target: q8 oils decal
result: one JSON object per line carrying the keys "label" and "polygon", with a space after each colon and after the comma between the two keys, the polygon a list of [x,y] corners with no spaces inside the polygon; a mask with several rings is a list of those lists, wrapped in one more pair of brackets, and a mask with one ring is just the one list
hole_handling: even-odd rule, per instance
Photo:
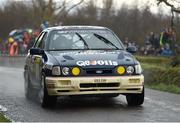
{"label": "q8 oils decal", "polygon": [[94,66],[96,65],[105,66],[117,66],[118,65],[117,61],[107,60],[94,60],[90,61],[86,60],[87,61],[78,61],[75,63],[79,66],[92,66],[90,65]]}

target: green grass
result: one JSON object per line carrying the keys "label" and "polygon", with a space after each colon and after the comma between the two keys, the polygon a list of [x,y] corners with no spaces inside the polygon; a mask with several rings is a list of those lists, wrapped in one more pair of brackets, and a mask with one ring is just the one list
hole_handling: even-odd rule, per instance
{"label": "green grass", "polygon": [[163,57],[159,57],[155,56],[156,57],[148,56],[136,56],[136,57],[140,62],[142,66],[144,75],[145,77],[145,85],[150,88],[163,91],[179,94],[180,94],[180,66],[172,67],[170,64],[171,61],[173,61],[172,58]]}
{"label": "green grass", "polygon": [[165,64],[160,64],[162,65],[157,64],[153,64],[141,62],[142,68],[146,70],[147,69],[156,69],[154,68],[159,69],[166,69],[171,67]]}
{"label": "green grass", "polygon": [[172,59],[168,57],[154,56],[136,56],[137,60],[141,62],[142,63],[156,64],[170,64],[171,60]]}
{"label": "green grass", "polygon": [[168,66],[164,65],[160,65],[150,64],[143,63],[142,66],[144,73],[143,71],[145,78],[145,83],[148,84],[156,84],[154,85],[158,84],[163,83],[167,85],[174,85],[178,87],[180,87],[180,67],[175,67],[175,68]]}
{"label": "green grass", "polygon": [[159,90],[169,92],[177,94],[180,94],[180,87],[179,87],[175,85],[167,85],[163,83],[160,83],[158,84],[147,85],[145,86],[152,89]]}
{"label": "green grass", "polygon": [[0,122],[11,122],[9,120],[5,118],[1,113],[0,115]]}

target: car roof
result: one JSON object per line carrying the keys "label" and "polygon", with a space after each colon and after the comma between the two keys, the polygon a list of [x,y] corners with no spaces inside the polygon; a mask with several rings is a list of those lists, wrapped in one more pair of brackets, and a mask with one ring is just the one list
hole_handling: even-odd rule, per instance
{"label": "car roof", "polygon": [[73,30],[77,29],[76,30],[80,29],[84,30],[93,29],[100,29],[109,30],[109,31],[111,30],[105,27],[99,26],[56,26],[54,27],[50,27],[44,30],[50,31],[55,30],[71,30],[75,29]]}

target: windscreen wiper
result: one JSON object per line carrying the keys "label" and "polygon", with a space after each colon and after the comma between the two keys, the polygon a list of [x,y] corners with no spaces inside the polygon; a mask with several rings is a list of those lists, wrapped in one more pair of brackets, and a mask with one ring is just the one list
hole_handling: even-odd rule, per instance
{"label": "windscreen wiper", "polygon": [[76,33],[75,32],[76,36],[77,34],[80,39],[80,41],[81,39],[88,50],[89,48],[89,47],[85,40],[84,39],[79,33]]}
{"label": "windscreen wiper", "polygon": [[104,37],[95,33],[94,32],[94,36],[101,40],[102,41],[107,44],[109,44],[119,50],[119,48],[110,41]]}

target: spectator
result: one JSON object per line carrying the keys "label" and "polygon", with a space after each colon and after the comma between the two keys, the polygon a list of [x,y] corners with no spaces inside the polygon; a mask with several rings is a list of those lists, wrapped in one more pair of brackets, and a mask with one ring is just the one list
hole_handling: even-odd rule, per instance
{"label": "spectator", "polygon": [[168,28],[167,28],[163,30],[160,35],[160,46],[163,47],[164,47],[166,43],[169,43],[169,38],[170,34]]}
{"label": "spectator", "polygon": [[8,43],[9,50],[9,54],[10,56],[14,56],[18,55],[18,45],[16,41],[15,41],[12,37],[8,39],[9,45]]}
{"label": "spectator", "polygon": [[0,53],[1,55],[4,51],[3,41],[0,39]]}
{"label": "spectator", "polygon": [[40,25],[40,29],[41,31],[49,27],[49,22],[48,21],[45,21]]}
{"label": "spectator", "polygon": [[174,55],[172,50],[170,49],[170,45],[167,43],[166,43],[164,48],[162,50],[161,55],[164,56],[173,56]]}
{"label": "spectator", "polygon": [[174,47],[173,44],[175,44],[176,40],[176,34],[175,30],[170,27],[168,30],[169,38],[169,44],[171,49],[175,48]]}
{"label": "spectator", "polygon": [[155,44],[155,39],[156,41],[154,33],[152,32],[150,32],[149,41],[153,47]]}
{"label": "spectator", "polygon": [[149,42],[150,42],[152,46],[155,50],[159,48],[159,36],[154,34],[155,33],[151,32],[149,38]]}
{"label": "spectator", "polygon": [[29,50],[33,45],[36,39],[36,34],[33,34],[31,37],[30,41],[27,47],[27,50]]}
{"label": "spectator", "polygon": [[124,45],[126,49],[129,45],[129,38],[127,37],[126,38],[125,36]]}

